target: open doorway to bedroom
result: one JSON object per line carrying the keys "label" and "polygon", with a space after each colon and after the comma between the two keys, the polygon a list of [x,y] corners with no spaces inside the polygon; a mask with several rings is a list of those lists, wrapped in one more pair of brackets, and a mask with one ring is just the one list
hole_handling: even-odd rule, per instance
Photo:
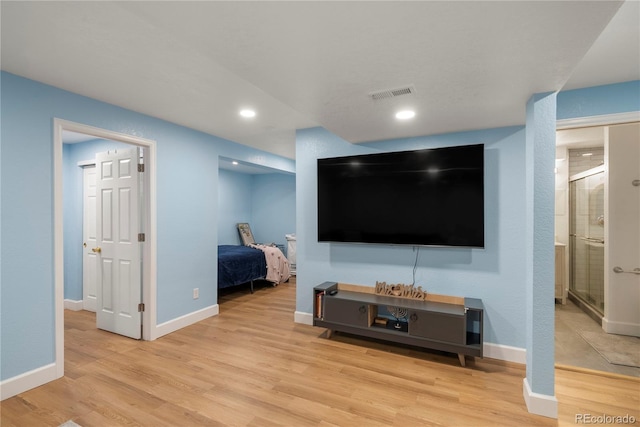
{"label": "open doorway to bedroom", "polygon": [[[221,296],[269,289],[284,283],[295,286],[295,262],[296,192],[295,173],[271,168],[230,158],[219,157],[218,197],[219,214],[217,219],[219,259],[218,280],[219,302],[224,300]],[[245,244],[239,234],[238,224],[245,224],[250,228],[253,239],[263,251],[267,263],[279,256],[286,261],[286,266],[277,263],[269,264],[263,280],[258,279],[263,275],[259,272],[265,267],[251,264],[256,272],[251,276],[235,277],[233,271],[229,271],[220,257],[225,256],[226,252],[239,250]],[[277,275],[272,275],[274,268]],[[225,311],[222,304],[221,311]]]}

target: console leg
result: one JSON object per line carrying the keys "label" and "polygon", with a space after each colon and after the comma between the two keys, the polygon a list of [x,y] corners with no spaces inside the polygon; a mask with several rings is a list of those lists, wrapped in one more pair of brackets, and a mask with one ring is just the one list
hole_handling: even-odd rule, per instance
{"label": "console leg", "polygon": [[465,367],[466,365],[465,358],[464,354],[460,353],[458,353],[458,358],[460,363],[462,367]]}
{"label": "console leg", "polygon": [[326,335],[328,339],[331,338],[332,334],[333,331],[331,329],[327,329]]}

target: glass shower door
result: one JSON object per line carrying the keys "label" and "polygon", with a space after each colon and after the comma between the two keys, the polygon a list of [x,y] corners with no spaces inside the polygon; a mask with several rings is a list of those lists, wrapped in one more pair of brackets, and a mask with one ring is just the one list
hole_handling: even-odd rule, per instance
{"label": "glass shower door", "polygon": [[573,177],[570,185],[570,291],[600,313],[604,314],[604,169],[599,167]]}

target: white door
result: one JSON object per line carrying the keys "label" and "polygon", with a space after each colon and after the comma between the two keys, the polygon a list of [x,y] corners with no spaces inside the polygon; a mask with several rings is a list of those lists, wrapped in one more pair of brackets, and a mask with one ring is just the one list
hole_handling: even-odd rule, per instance
{"label": "white door", "polygon": [[604,330],[611,333],[636,336],[640,336],[640,123],[632,123],[623,125],[609,126],[608,137],[605,141],[605,153],[608,161],[607,178],[605,226],[605,241],[607,242],[605,260],[605,314],[602,325]]}
{"label": "white door", "polygon": [[91,249],[97,254],[98,264],[98,271],[96,283],[97,301],[97,327],[105,330],[137,339],[141,338],[141,313],[137,310],[141,299],[141,250],[138,241],[139,217],[139,196],[140,174],[138,170],[138,148],[114,152],[100,153],[96,155],[97,178],[96,183],[97,196],[96,201],[96,247]]}
{"label": "white door", "polygon": [[96,240],[96,169],[95,165],[91,165],[83,167],[83,309],[94,312],[96,311],[96,288],[97,266],[98,254],[91,249],[97,247]]}

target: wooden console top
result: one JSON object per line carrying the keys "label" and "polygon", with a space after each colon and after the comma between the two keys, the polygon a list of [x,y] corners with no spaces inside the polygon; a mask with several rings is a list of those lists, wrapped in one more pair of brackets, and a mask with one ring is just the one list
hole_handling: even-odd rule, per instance
{"label": "wooden console top", "polygon": [[[463,297],[427,293],[425,301],[435,302],[465,306],[465,298]],[[338,290],[350,291],[355,292],[366,293],[375,295],[375,289],[374,287],[359,285],[341,283],[337,283]]]}

